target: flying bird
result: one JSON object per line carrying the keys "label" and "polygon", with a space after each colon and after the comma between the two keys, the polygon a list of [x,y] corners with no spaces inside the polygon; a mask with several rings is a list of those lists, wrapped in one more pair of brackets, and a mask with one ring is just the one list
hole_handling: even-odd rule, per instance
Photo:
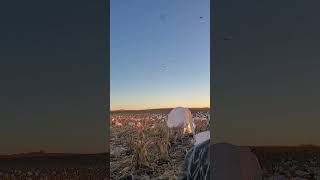
{"label": "flying bird", "polygon": [[161,64],[161,72],[163,72],[167,70],[167,66],[165,64]]}
{"label": "flying bird", "polygon": [[204,17],[202,16],[199,17],[200,21],[201,22],[205,22],[206,21]]}
{"label": "flying bird", "polygon": [[168,66],[173,65],[175,65],[178,61],[174,58],[168,58],[168,60],[167,60],[160,65],[161,71],[161,72],[168,71]]}
{"label": "flying bird", "polygon": [[160,16],[160,20],[163,22],[167,21],[166,20],[166,15],[165,14],[161,14]]}

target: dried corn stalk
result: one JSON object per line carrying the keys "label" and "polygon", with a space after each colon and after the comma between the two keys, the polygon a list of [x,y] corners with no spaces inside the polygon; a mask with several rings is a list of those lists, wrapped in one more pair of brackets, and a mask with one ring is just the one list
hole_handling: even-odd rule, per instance
{"label": "dried corn stalk", "polygon": [[135,168],[138,169],[143,168],[150,167],[150,165],[148,161],[147,155],[146,146],[147,145],[144,140],[144,131],[145,130],[141,129],[139,131],[139,139],[137,143],[136,142],[135,153],[135,159],[134,157],[135,163]]}
{"label": "dried corn stalk", "polygon": [[141,143],[137,143],[135,155],[135,168],[138,169],[148,167],[150,167],[150,165],[147,158],[147,152],[145,146],[145,144]]}
{"label": "dried corn stalk", "polygon": [[157,137],[158,135],[157,144],[159,152],[159,159],[161,160],[165,160],[165,161],[169,160],[169,156],[168,149],[170,145],[169,136],[170,138],[169,130],[166,124],[162,123],[158,126],[157,131]]}
{"label": "dried corn stalk", "polygon": [[161,141],[157,143],[159,150],[159,155],[160,153],[159,159],[162,160],[167,161],[169,160],[169,156],[168,149],[169,145],[168,142],[162,141]]}
{"label": "dried corn stalk", "polygon": [[181,137],[184,137],[184,127],[182,126],[180,127],[176,127],[170,128],[170,132],[171,142],[174,142],[179,141],[183,138]]}

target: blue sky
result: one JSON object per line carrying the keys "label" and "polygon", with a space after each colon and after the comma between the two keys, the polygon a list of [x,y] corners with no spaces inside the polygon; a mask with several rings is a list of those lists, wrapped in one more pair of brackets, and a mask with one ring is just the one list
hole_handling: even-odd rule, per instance
{"label": "blue sky", "polygon": [[110,81],[111,109],[135,109],[156,108],[180,106],[193,107],[208,107],[210,102],[210,19],[209,0],[111,0],[110,41]]}

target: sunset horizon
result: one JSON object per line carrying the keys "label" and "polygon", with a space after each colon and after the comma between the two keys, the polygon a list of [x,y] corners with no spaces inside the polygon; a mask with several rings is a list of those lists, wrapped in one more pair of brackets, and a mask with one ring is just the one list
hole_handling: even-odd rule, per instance
{"label": "sunset horizon", "polygon": [[127,108],[122,108],[114,109],[110,108],[110,110],[111,112],[116,111],[123,111],[127,110],[132,111],[150,110],[159,109],[172,109],[178,107],[182,107],[192,109],[199,109],[203,108],[206,109],[210,109],[210,106],[183,106],[179,105],[181,106],[172,106],[164,107],[166,106],[160,107],[155,107],[139,108],[133,108],[135,109]]}

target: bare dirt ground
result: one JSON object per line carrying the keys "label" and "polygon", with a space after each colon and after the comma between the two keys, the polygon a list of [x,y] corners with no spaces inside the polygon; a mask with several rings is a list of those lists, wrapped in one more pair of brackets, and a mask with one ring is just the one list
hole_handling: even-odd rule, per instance
{"label": "bare dirt ground", "polygon": [[[179,174],[180,167],[184,159],[185,154],[192,146],[192,137],[185,134],[179,138],[178,137],[167,132],[165,121],[170,110],[171,109],[162,109],[158,110],[138,111],[123,111],[113,112],[111,115],[110,158],[110,165],[111,179],[175,179]],[[192,112],[196,126],[196,132],[208,130],[208,109],[192,110]]]}

